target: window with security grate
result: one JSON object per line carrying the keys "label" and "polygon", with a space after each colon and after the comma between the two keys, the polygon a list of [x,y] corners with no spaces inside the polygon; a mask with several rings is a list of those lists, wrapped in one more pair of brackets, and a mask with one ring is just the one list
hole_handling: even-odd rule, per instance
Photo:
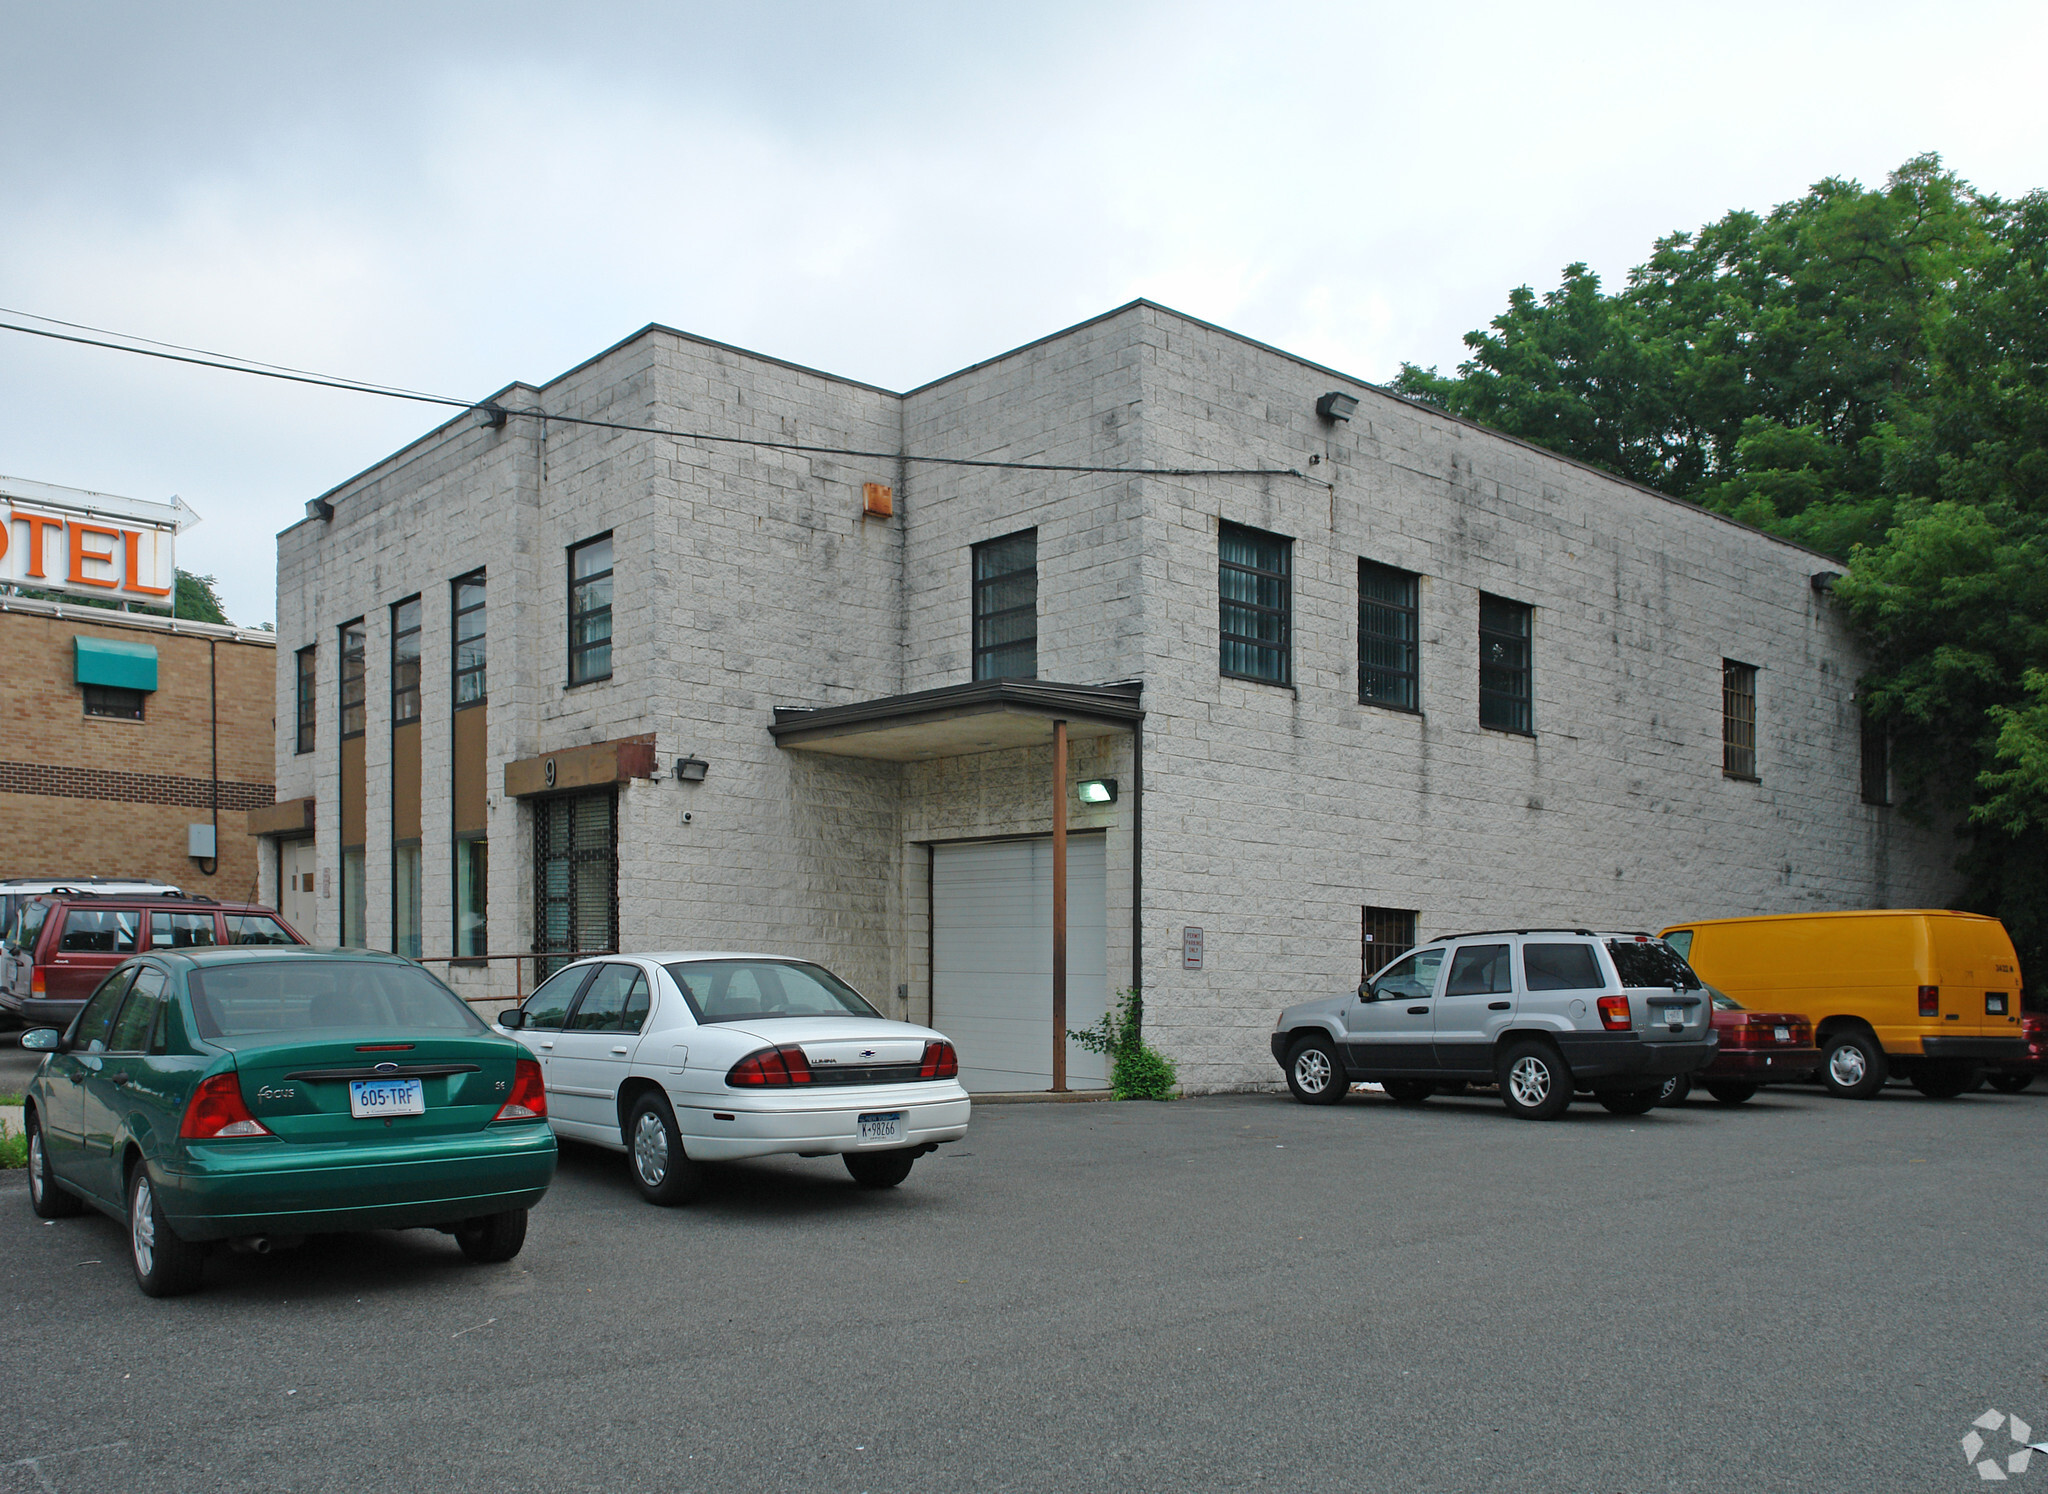
{"label": "window with security grate", "polygon": [[1282,685],[1291,685],[1291,540],[1229,523],[1223,523],[1219,532],[1220,672],[1226,676]]}
{"label": "window with security grate", "polygon": [[1363,910],[1362,953],[1363,978],[1369,979],[1381,969],[1415,947],[1417,911],[1366,906]]}
{"label": "window with security grate", "polygon": [[613,951],[616,941],[618,900],[617,879],[617,796],[614,788],[592,793],[567,794],[535,801],[535,923],[536,983],[585,953]]}
{"label": "window with security grate", "polygon": [[1418,579],[1416,574],[1361,559],[1359,563],[1359,609],[1358,638],[1360,702],[1403,710],[1419,711],[1418,654]]}
{"label": "window with security grate", "polygon": [[1483,726],[1524,735],[1533,734],[1532,609],[1529,605],[1481,594],[1479,624],[1480,664],[1479,697],[1480,721]]}
{"label": "window with security grate", "polygon": [[1753,782],[1758,780],[1757,739],[1757,667],[1724,659],[1723,678],[1724,727],[1724,775]]}
{"label": "window with security grate", "polygon": [[1036,529],[1031,529],[973,546],[973,679],[1036,678],[1037,596]]}

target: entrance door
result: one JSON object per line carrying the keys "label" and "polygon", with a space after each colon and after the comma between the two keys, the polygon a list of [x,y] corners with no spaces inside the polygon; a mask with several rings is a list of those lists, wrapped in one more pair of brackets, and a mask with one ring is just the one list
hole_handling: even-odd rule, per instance
{"label": "entrance door", "polygon": [[279,846],[280,876],[278,909],[286,921],[307,940],[317,942],[317,903],[315,885],[317,870],[316,841],[307,838],[282,841]]}
{"label": "entrance door", "polygon": [[[955,1043],[960,1055],[962,1084],[971,1091],[1037,1091],[1051,1084],[1052,845],[1049,839],[935,846],[932,865],[933,1025]],[[1068,1028],[1097,1026],[1107,1004],[1105,836],[1072,836],[1068,843]],[[1105,1084],[1105,1058],[1068,1044],[1068,1084],[1077,1089]]]}
{"label": "entrance door", "polygon": [[541,979],[582,953],[611,951],[615,948],[617,899],[616,794],[611,788],[592,793],[570,794],[534,801],[535,845],[536,953],[559,956],[536,961],[536,979]]}

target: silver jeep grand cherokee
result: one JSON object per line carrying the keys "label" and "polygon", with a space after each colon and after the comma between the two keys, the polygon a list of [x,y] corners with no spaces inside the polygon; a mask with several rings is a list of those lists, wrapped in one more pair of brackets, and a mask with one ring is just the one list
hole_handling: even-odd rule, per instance
{"label": "silver jeep grand cherokee", "polygon": [[1709,996],[1696,974],[1671,946],[1647,934],[1527,929],[1440,936],[1389,964],[1354,993],[1301,1003],[1283,1011],[1272,1034],[1271,1047],[1296,1098],[1306,1103],[1337,1103],[1353,1082],[1380,1082],[1395,1101],[1415,1105],[1441,1090],[1494,1082],[1509,1112],[1535,1120],[1563,1115],[1575,1091],[1588,1091],[1614,1114],[1643,1114],[1653,1107],[1666,1078],[1702,1069],[1717,1053]]}

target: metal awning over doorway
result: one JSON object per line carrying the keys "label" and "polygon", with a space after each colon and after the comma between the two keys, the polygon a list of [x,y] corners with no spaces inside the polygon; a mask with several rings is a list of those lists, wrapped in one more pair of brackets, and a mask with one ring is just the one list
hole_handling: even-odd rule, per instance
{"label": "metal awning over doorway", "polygon": [[1067,762],[1070,737],[1105,737],[1129,733],[1132,740],[1130,815],[1132,843],[1132,987],[1136,989],[1141,978],[1143,684],[1135,682],[1096,686],[1058,684],[1028,680],[983,681],[844,705],[809,709],[776,708],[771,734],[786,749],[882,761],[911,762],[1046,745],[1053,749],[1048,793],[1052,831],[1051,1090],[1067,1090]]}

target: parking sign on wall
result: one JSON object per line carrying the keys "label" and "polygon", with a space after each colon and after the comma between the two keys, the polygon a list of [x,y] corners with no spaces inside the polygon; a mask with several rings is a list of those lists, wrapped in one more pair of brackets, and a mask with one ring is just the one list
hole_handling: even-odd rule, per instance
{"label": "parking sign on wall", "polygon": [[1196,927],[1186,927],[1183,931],[1183,968],[1187,970],[1200,970],[1203,966],[1203,948],[1204,940],[1203,929]]}

